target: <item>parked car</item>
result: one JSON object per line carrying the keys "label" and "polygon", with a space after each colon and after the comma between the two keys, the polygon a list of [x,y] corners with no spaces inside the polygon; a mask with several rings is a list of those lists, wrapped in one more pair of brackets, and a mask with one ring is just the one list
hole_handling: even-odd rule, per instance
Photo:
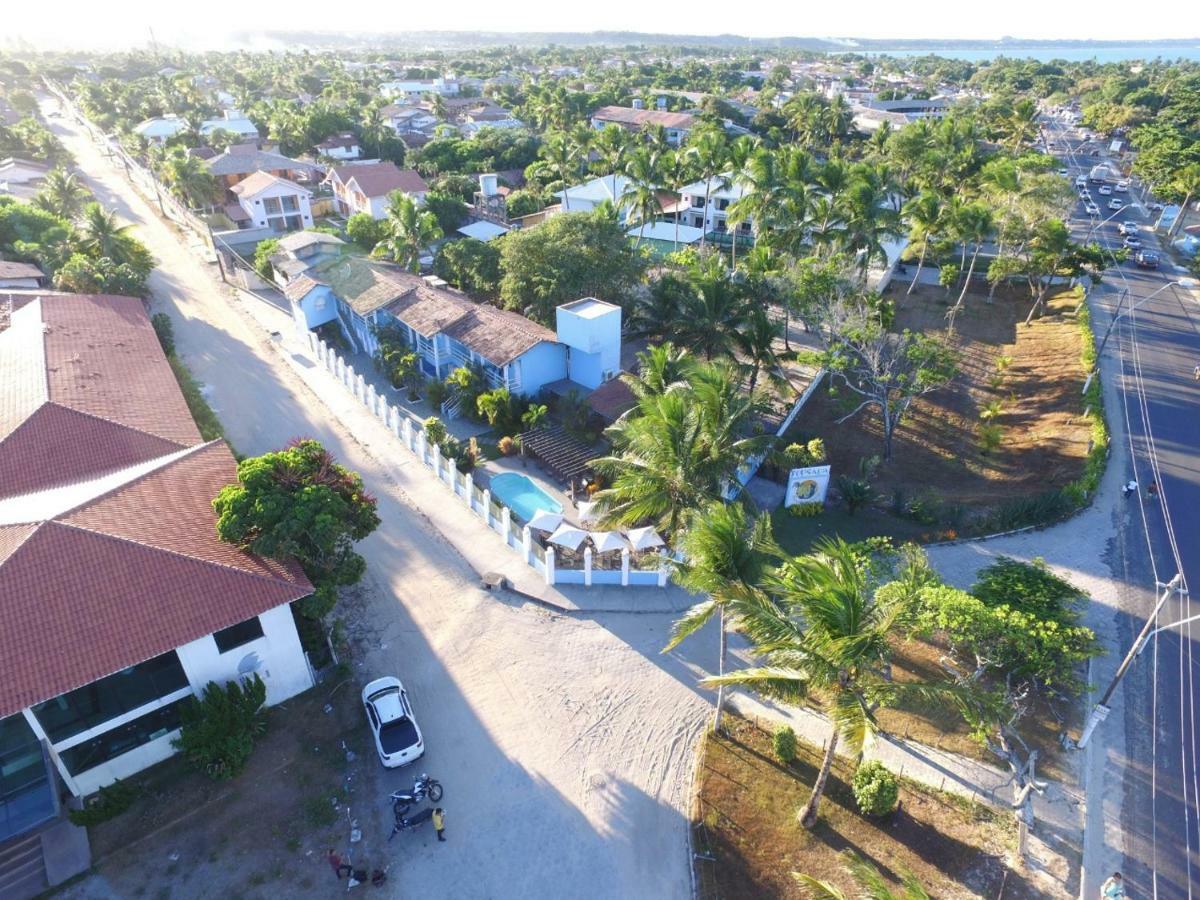
{"label": "parked car", "polygon": [[1098,193],[1102,195],[1111,195],[1113,192],[1112,187],[1106,184],[1102,184],[1098,189]]}
{"label": "parked car", "polygon": [[1140,228],[1137,222],[1130,220],[1126,220],[1120,224],[1119,228],[1122,235],[1135,235],[1139,232]]}
{"label": "parked car", "polygon": [[1095,216],[1099,215],[1100,211],[1098,206],[1092,202],[1087,202],[1084,207],[1085,211],[1088,215]]}
{"label": "parked car", "polygon": [[1118,198],[1113,197],[1109,202],[1107,207],[1111,210],[1119,210],[1123,208],[1123,202]]}
{"label": "parked car", "polygon": [[1129,189],[1129,180],[1123,180],[1118,182],[1115,186],[1115,190],[1118,192],[1127,192]]}
{"label": "parked car", "polygon": [[1159,258],[1158,254],[1152,251],[1143,250],[1136,255],[1135,259],[1137,267],[1156,269],[1159,264]]}
{"label": "parked car", "polygon": [[1124,247],[1131,250],[1139,250],[1142,246],[1142,242],[1140,238],[1135,235],[1130,235],[1125,238],[1123,242]]}
{"label": "parked car", "polygon": [[1059,175],[1065,177],[1069,176],[1069,168],[1061,168],[1057,171]]}
{"label": "parked car", "polygon": [[421,732],[413,714],[407,693],[399,679],[391,676],[386,676],[369,682],[362,690],[362,700],[380,760],[386,768],[408,765],[423,756],[425,749]]}

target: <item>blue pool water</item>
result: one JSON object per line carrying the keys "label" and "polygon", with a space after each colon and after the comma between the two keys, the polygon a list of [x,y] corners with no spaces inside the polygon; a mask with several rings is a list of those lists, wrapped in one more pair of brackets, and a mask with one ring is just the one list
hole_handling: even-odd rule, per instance
{"label": "blue pool water", "polygon": [[490,488],[493,496],[497,501],[510,508],[514,514],[524,521],[529,521],[538,510],[542,509],[556,513],[562,513],[562,506],[526,476],[518,473],[503,473],[490,478]]}

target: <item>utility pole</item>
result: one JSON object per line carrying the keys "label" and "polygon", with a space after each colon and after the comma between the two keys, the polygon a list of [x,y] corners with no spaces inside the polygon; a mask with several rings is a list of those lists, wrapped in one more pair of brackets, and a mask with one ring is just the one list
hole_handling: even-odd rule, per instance
{"label": "utility pole", "polygon": [[1181,588],[1182,575],[1177,573],[1167,584],[1157,584],[1162,592],[1153,611],[1122,661],[1110,684],[1101,698],[1090,714],[1080,739],[1076,745],[1077,749],[1084,749],[1097,726],[1105,720],[1110,711],[1109,702],[1116,689],[1135,659],[1140,653],[1151,634],[1159,631],[1154,626],[1158,613],[1172,594],[1186,595],[1187,591]]}

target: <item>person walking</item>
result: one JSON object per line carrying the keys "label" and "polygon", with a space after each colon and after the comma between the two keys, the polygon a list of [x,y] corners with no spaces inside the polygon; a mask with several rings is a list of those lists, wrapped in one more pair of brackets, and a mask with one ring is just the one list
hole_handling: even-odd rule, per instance
{"label": "person walking", "polygon": [[353,877],[353,869],[350,864],[343,862],[342,858],[334,849],[330,848],[328,852],[327,859],[337,878],[341,880],[343,873],[349,876]]}
{"label": "person walking", "polygon": [[438,841],[443,842],[446,840],[444,836],[444,810],[440,807],[433,809],[432,821],[436,831]]}

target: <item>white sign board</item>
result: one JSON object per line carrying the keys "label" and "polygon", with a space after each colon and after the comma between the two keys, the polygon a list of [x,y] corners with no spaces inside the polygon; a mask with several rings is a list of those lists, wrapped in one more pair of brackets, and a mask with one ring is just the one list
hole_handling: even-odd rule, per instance
{"label": "white sign board", "polygon": [[784,505],[788,507],[799,504],[824,503],[827,493],[831,467],[826,465],[810,467],[795,468],[790,471]]}

